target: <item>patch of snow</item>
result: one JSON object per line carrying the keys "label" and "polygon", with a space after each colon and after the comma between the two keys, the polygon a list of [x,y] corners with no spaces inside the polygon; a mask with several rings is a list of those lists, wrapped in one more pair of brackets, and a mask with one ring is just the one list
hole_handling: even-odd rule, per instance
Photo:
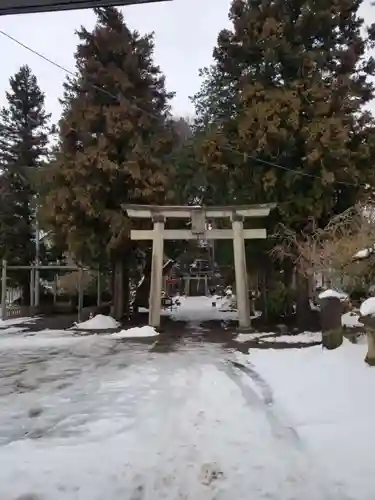
{"label": "patch of snow", "polygon": [[362,317],[375,315],[375,297],[370,297],[363,302],[360,307],[360,314]]}
{"label": "patch of snow", "polygon": [[239,333],[233,340],[239,343],[245,343],[245,342],[257,340],[259,338],[259,334],[255,333]]}
{"label": "patch of snow", "polygon": [[359,250],[353,257],[355,259],[363,259],[368,257],[374,251],[371,249],[361,249],[363,250]]}
{"label": "patch of snow", "polygon": [[306,332],[295,335],[283,335],[275,337],[271,337],[267,336],[259,339],[262,342],[272,343],[273,342],[279,342],[291,344],[308,344],[314,342],[321,342],[322,338],[321,332]]}
{"label": "patch of snow", "polygon": [[314,311],[318,311],[320,310],[320,306],[319,305],[314,303],[314,301],[310,299],[309,301],[311,310]]}
{"label": "patch of snow", "polygon": [[345,299],[349,296],[348,295],[337,291],[332,289],[328,289],[320,293],[318,297],[320,298],[318,299],[332,298],[336,298],[341,299],[339,300]]}
{"label": "patch of snow", "polygon": [[163,265],[163,269],[167,267],[169,265],[175,261],[173,259],[169,259],[165,261]]}
{"label": "patch of snow", "polygon": [[136,288],[139,288],[144,281],[145,277],[143,274],[137,284]]}
{"label": "patch of snow", "polygon": [[229,310],[232,311],[237,311],[237,300],[235,295],[231,294],[227,294],[225,297],[221,297],[216,299],[218,309],[221,311],[225,312]]}
{"label": "patch of snow", "polygon": [[12,334],[22,332],[28,329],[24,327],[22,327],[12,326],[4,329],[0,329],[0,334],[4,334],[4,333],[8,334]]}
{"label": "patch of snow", "polygon": [[82,336],[74,336],[69,332],[62,330],[44,330],[30,334],[21,333],[18,335],[0,336],[0,350],[10,350],[14,349],[21,350],[36,350],[48,348],[54,348],[63,347],[84,339]]}
{"label": "patch of snow", "polygon": [[[189,297],[183,296],[179,296],[180,305],[172,309],[162,310],[161,313],[163,316],[167,316],[176,321],[192,322],[196,323],[214,320],[223,321],[238,320],[238,309],[232,306],[236,304],[236,300],[235,296],[230,297],[224,296],[214,295],[212,296],[193,296]],[[262,315],[262,312],[256,311],[252,318],[254,319]],[[215,307],[211,303],[216,303]]]}
{"label": "patch of snow", "polygon": [[12,318],[4,320],[0,320],[0,328],[4,328],[9,326],[25,324],[30,323],[34,323],[37,321],[38,317],[20,317],[16,318]]}
{"label": "patch of snow", "polygon": [[155,337],[159,335],[159,334],[153,327],[149,326],[144,326],[142,327],[136,327],[124,330],[111,334],[111,338],[121,339],[128,338],[142,338]]}
{"label": "patch of snow", "polygon": [[[199,322],[215,320],[237,320],[238,316],[237,310],[220,311],[223,302],[212,297],[200,296],[195,297],[181,297],[179,298],[181,305],[175,309],[162,311],[162,315],[169,316],[172,320],[199,323]],[[212,302],[216,301],[216,307],[212,306]]]}
{"label": "patch of snow", "polygon": [[349,328],[363,327],[364,325],[359,320],[359,315],[353,312],[348,312],[344,314],[343,314],[341,318],[342,327],[343,326]]}
{"label": "patch of snow", "polygon": [[270,333],[265,334],[261,334],[255,333],[245,334],[241,333],[234,339],[236,342],[243,343],[250,341],[257,341],[261,343],[275,343],[279,342],[291,344],[308,344],[314,342],[321,342],[321,332],[306,332],[296,335],[286,335],[270,336]]}
{"label": "patch of snow", "polygon": [[78,323],[75,324],[74,329],[85,330],[102,330],[115,329],[119,327],[120,323],[110,316],[106,316],[101,314],[99,314],[84,322]]}
{"label": "patch of snow", "polygon": [[373,466],[375,459],[375,450],[369,443],[369,437],[373,432],[373,423],[375,419],[375,399],[371,397],[375,381],[375,369],[369,367],[363,362],[368,347],[363,344],[352,344],[345,340],[341,347],[332,351],[322,350],[319,346],[301,350],[252,350],[247,359],[251,368],[262,382],[264,392],[267,387],[271,394],[273,402],[272,406],[278,416],[284,415],[293,431],[295,438],[303,449],[308,449],[316,458],[328,481],[337,486],[342,494],[322,496],[325,498],[340,499],[372,500],[375,487],[375,477],[373,473]]}

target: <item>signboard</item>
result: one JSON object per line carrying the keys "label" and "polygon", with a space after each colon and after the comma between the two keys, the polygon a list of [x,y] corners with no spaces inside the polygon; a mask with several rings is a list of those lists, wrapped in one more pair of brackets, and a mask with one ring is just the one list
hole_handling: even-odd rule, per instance
{"label": "signboard", "polygon": [[5,15],[29,13],[67,10],[82,9],[87,9],[96,7],[115,6],[119,7],[124,6],[151,3],[159,3],[162,1],[171,1],[169,0],[0,0],[0,16]]}

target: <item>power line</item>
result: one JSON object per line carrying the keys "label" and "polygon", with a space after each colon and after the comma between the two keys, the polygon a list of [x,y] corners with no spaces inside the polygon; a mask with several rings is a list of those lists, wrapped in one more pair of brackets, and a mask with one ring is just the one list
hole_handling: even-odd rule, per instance
{"label": "power line", "polygon": [[[281,165],[277,164],[246,154],[245,155],[246,157],[253,160],[266,165],[286,171],[299,175],[307,177],[319,179],[324,180],[322,176],[317,175],[306,172],[301,171],[297,171]],[[334,180],[333,183],[338,184],[355,187],[367,187],[363,184],[358,184],[341,181]],[[234,148],[231,150],[235,152]],[[241,154],[238,150],[237,153]]]}
{"label": "power line", "polygon": [[[25,49],[30,52],[69,75],[75,77],[76,75],[74,72],[66,68],[55,61],[51,59],[39,52],[25,44],[2,30],[0,30],[0,34],[6,37],[12,41]],[[90,82],[89,85],[92,87],[113,98],[117,101],[119,101],[118,97],[114,95],[106,90]]]}
{"label": "power line", "polygon": [[[245,154],[227,145],[223,146],[227,150],[245,157],[261,164],[292,173],[296,175],[323,180],[325,179],[321,176],[306,172],[294,170],[288,167],[261,159],[246,153]],[[66,68],[55,61],[34,49],[0,29],[0,34],[6,37],[26,50],[30,52],[52,65],[69,75],[75,77],[76,75],[74,72]],[[88,83],[91,87],[103,93],[119,102],[119,98],[105,89],[93,83],[89,82]],[[335,180],[331,183],[352,187],[366,187],[365,185],[356,183]],[[141,108],[133,103],[129,103],[129,106],[140,111],[153,118],[158,119],[160,118],[158,116]]]}

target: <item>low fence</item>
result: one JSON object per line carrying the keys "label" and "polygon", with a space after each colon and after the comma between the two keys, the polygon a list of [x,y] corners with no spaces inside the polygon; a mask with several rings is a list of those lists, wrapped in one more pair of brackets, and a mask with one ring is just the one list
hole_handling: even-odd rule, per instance
{"label": "low fence", "polygon": [[[88,286],[86,276],[91,282],[94,275],[94,281],[96,296],[96,305],[100,306],[102,293],[101,272],[97,270],[94,271],[74,265],[34,265],[16,266],[8,265],[4,259],[2,263],[1,282],[1,319],[12,318],[26,316],[34,316],[36,313],[41,314],[47,314],[52,313],[57,305],[57,288],[62,285],[58,281],[58,274],[60,273],[65,275],[63,286],[73,287],[76,292],[76,303],[73,308],[71,302],[63,305],[63,309],[70,308],[77,310],[79,322],[81,319],[81,315],[84,304],[84,289]],[[55,280],[52,286],[42,281],[41,276],[42,272],[55,275]],[[52,298],[49,303],[44,295],[44,303],[40,302],[42,298],[41,294],[42,286],[44,291],[50,288],[49,294]],[[13,284],[19,282],[20,272],[22,279],[22,288],[13,286]],[[14,276],[13,272],[17,272],[17,277]],[[65,276],[68,272],[71,276]]]}
{"label": "low fence", "polygon": [[10,318],[14,318],[26,316],[30,314],[30,310],[29,306],[23,306],[16,302],[21,298],[22,294],[22,289],[18,287],[12,288],[7,287],[6,292],[6,317],[12,319]]}

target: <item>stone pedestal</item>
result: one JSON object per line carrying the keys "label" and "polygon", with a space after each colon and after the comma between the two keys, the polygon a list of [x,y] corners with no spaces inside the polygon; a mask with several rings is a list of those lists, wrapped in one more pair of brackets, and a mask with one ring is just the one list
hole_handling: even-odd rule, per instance
{"label": "stone pedestal", "polygon": [[367,344],[368,350],[365,359],[366,363],[371,366],[375,366],[375,317],[371,316],[364,316],[359,319],[365,326],[366,330]]}
{"label": "stone pedestal", "polygon": [[368,350],[365,358],[365,362],[371,366],[375,366],[375,330],[371,330],[373,331],[369,331],[365,334],[367,335],[367,340]]}
{"label": "stone pedestal", "polygon": [[341,320],[343,309],[342,303],[340,299],[336,297],[327,297],[323,299],[319,299],[320,305],[320,313],[322,333],[322,343],[324,348],[331,350],[335,349],[341,346],[343,342],[343,332]]}

